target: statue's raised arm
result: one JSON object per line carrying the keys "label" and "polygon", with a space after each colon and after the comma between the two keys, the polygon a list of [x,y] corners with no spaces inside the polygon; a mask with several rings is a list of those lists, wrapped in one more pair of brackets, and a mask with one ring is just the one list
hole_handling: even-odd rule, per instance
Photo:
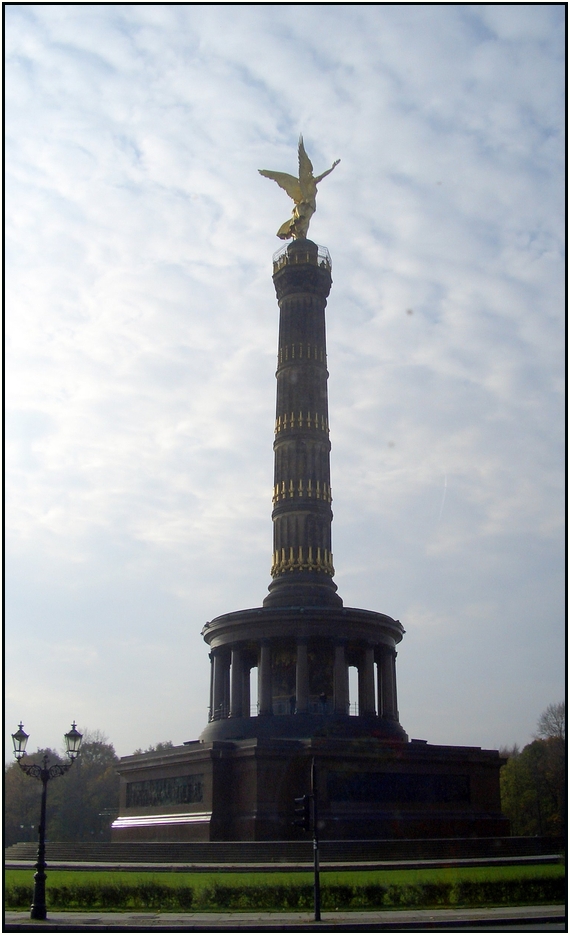
{"label": "statue's raised arm", "polygon": [[316,201],[317,185],[324,178],[332,172],[341,160],[336,160],[330,168],[315,179],[313,172],[313,166],[305,150],[302,136],[300,136],[298,152],[299,160],[299,177],[296,178],[286,173],[269,170],[258,170],[260,174],[276,181],[279,186],[284,189],[294,202],[292,217],[281,226],[277,233],[278,238],[285,240],[292,238],[297,239],[306,239],[310,221],[316,210]]}

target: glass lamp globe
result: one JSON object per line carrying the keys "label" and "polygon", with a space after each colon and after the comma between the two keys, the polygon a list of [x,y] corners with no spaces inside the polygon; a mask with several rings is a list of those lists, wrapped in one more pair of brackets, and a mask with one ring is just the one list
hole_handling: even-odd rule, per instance
{"label": "glass lamp globe", "polygon": [[83,735],[77,731],[75,720],[72,724],[71,730],[64,735],[66,751],[70,759],[73,760],[77,757],[81,744]]}
{"label": "glass lamp globe", "polygon": [[20,722],[17,732],[11,735],[12,737],[14,748],[14,756],[19,760],[24,755],[29,735],[27,735],[23,729],[23,724]]}

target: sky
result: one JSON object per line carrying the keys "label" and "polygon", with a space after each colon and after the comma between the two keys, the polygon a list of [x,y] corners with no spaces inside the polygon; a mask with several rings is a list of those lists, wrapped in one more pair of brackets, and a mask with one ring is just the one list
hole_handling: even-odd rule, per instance
{"label": "sky", "polygon": [[291,201],[259,168],[295,173],[299,132],[318,173],[342,161],[321,184],[309,236],[331,252],[334,279],[327,312],[335,580],[345,605],[379,611],[401,620],[406,631],[397,659],[400,720],[409,736],[433,743],[496,747],[530,743],[541,711],[564,696],[564,5],[285,5],[10,5],[6,6],[6,756],[10,759],[10,735],[22,719],[31,747],[60,747],[71,722],[106,735],[121,756],[168,739],[177,744],[197,738],[207,722],[209,660],[200,629],[218,614],[261,605],[270,581],[277,306],[271,276],[277,229],[290,216]]}

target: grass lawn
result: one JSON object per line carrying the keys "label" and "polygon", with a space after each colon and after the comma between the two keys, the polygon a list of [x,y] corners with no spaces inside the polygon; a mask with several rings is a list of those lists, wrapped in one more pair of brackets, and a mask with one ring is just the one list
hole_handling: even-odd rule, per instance
{"label": "grass lawn", "polygon": [[[47,903],[55,910],[149,911],[189,911],[308,910],[312,904],[312,872],[203,873],[130,871],[47,870]],[[439,908],[463,905],[512,905],[560,903],[565,899],[564,864],[538,865],[525,866],[440,868],[409,870],[357,871],[324,871],[321,875],[323,909],[370,909]],[[33,870],[6,870],[5,907],[24,909],[29,904],[32,888]]]}
{"label": "grass lawn", "polygon": [[[214,884],[228,886],[247,886],[311,884],[313,880],[313,872],[286,872],[210,873],[114,871],[52,870],[48,866],[46,885],[49,891],[50,884],[55,886],[90,883],[131,885],[140,882],[153,882],[174,887],[191,886],[198,891]],[[413,885],[431,883],[455,883],[466,880],[475,882],[565,877],[565,865],[555,864],[445,868],[406,870],[354,871],[321,871],[321,884],[326,885]],[[5,870],[5,886],[33,884],[33,868],[27,870]]]}

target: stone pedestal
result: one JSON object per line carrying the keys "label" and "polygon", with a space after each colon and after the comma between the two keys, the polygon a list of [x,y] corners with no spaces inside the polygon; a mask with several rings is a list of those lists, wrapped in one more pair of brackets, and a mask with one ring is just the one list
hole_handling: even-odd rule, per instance
{"label": "stone pedestal", "polygon": [[120,817],[113,824],[113,841],[239,841],[304,839],[304,832],[294,826],[294,798],[308,793],[311,761],[316,758],[322,840],[358,839],[484,837],[508,835],[508,823],[500,814],[498,774],[502,761],[497,752],[477,748],[437,746],[417,742],[385,741],[369,737],[359,739],[316,737],[309,740],[251,738],[247,740],[188,744],[164,754],[150,754],[123,758],[119,769],[121,777]]}

